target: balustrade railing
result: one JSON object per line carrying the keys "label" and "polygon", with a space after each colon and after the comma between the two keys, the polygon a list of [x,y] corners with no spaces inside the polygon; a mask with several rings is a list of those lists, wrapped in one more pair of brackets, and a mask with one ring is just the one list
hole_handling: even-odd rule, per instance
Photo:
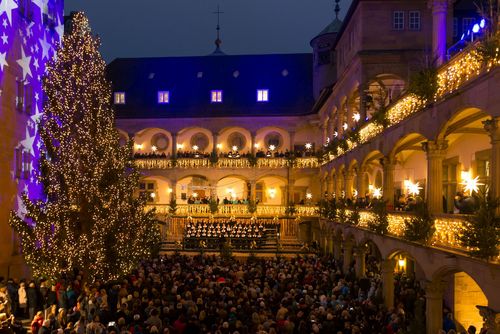
{"label": "balustrade railing", "polygon": [[[217,213],[214,215],[221,216],[251,216],[255,214],[258,217],[282,217],[287,215],[287,211],[285,206],[277,205],[265,205],[259,204],[255,213],[250,213],[248,210],[248,206],[244,204],[233,204],[229,205],[219,205]],[[198,216],[207,217],[211,215],[209,204],[178,204],[176,207],[175,216]],[[305,217],[309,217],[318,216],[318,206],[296,205],[294,216]],[[170,214],[170,206],[167,204],[156,204],[152,205],[148,205],[147,209],[155,208],[158,215],[166,215]]]}
{"label": "balustrade railing", "polygon": [[[429,243],[429,245],[461,251],[467,251],[468,249],[460,245],[458,237],[463,231],[463,225],[467,216],[461,215],[443,214],[441,215],[436,215],[434,221],[435,231]],[[413,217],[412,213],[391,212],[393,213],[388,213],[388,223],[389,221],[388,231],[391,236],[402,238],[404,234],[405,226],[404,221],[412,218]],[[370,211],[360,211],[360,221],[358,227],[368,229],[368,223],[375,218],[374,214]],[[350,215],[351,211],[347,210],[347,215]]]}
{"label": "balustrade railing", "polygon": [[288,167],[297,168],[316,168],[320,166],[318,159],[315,157],[294,158],[293,160],[285,158],[257,158],[255,166],[252,166],[250,162],[247,158],[240,158],[236,159],[230,158],[220,158],[217,162],[213,163],[207,158],[180,158],[175,161],[169,158],[161,157],[139,158],[135,160],[136,166],[140,169],[144,169],[148,170],[155,169],[165,169],[180,168],[185,169],[208,168],[284,168]]}

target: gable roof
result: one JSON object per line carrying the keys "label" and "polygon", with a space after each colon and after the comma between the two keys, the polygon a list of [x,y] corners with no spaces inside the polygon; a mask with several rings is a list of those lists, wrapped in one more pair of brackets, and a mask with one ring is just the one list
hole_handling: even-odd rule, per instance
{"label": "gable roof", "polygon": [[[107,70],[108,78],[112,81],[113,91],[123,91],[126,95],[126,105],[115,105],[116,118],[164,118],[248,116],[277,116],[302,115],[310,113],[314,102],[312,91],[312,54],[274,54],[272,55],[232,55],[188,57],[141,58],[117,58],[109,64]],[[157,91],[170,91],[170,104],[157,104]],[[211,90],[223,90],[223,103],[210,103],[210,94]],[[257,89],[269,89],[269,102],[256,102]]]}

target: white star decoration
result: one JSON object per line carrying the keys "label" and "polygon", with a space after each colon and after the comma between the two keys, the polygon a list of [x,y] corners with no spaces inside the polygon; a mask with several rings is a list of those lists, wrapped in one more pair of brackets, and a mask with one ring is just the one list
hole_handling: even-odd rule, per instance
{"label": "white star decoration", "polygon": [[2,72],[4,70],[4,66],[8,66],[6,59],[6,52],[2,53],[0,53],[0,68]]}
{"label": "white star decoration", "polygon": [[27,75],[28,75],[32,77],[31,69],[30,68],[31,56],[26,56],[24,50],[22,46],[21,47],[21,52],[22,56],[21,59],[18,59],[17,62],[22,68],[23,74],[23,80],[25,80]]}
{"label": "white star decoration", "polygon": [[35,142],[36,133],[32,136],[31,137],[28,128],[26,128],[26,138],[19,143],[25,148],[23,149],[30,151],[31,155],[35,158],[35,154],[33,148],[34,140]]}
{"label": "white star decoration", "polygon": [[44,39],[40,39],[40,44],[42,48],[42,59],[49,58],[49,52],[51,48],[50,42],[49,44],[47,40],[46,41],[45,32],[43,38]]}
{"label": "white star decoration", "polygon": [[44,113],[39,112],[39,109],[37,104],[35,104],[35,114],[31,116],[31,120],[36,124],[38,124],[38,123],[40,119],[43,114]]}
{"label": "white star decoration", "polygon": [[17,215],[22,219],[24,219],[27,213],[27,210],[23,202],[21,197],[19,196],[17,196],[17,207],[18,207],[17,211]]}
{"label": "white star decoration", "polygon": [[55,28],[54,28],[59,37],[59,41],[61,41],[64,33],[64,24],[62,23],[61,22],[59,18],[57,20],[58,23]]}
{"label": "white star decoration", "polygon": [[12,0],[2,0],[0,3],[0,15],[3,15],[1,14],[6,13],[8,19],[11,24],[12,24],[12,10],[17,8],[19,6]]}
{"label": "white star decoration", "polygon": [[48,14],[48,0],[32,0],[32,2],[38,6],[40,10],[40,14],[43,19],[43,17],[44,14]]}
{"label": "white star decoration", "polygon": [[7,44],[8,42],[8,37],[5,33],[4,31],[1,37],[3,44]]}

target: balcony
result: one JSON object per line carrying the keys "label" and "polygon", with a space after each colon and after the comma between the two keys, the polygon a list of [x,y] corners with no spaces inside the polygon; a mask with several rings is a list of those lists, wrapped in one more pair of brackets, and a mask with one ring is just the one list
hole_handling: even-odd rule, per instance
{"label": "balcony", "polygon": [[[286,213],[287,209],[286,206],[276,205],[257,205],[257,211],[251,214],[248,210],[248,205],[230,204],[232,205],[219,205],[216,216],[221,217],[229,217],[233,216],[242,217],[250,217],[254,215],[258,217],[282,217],[287,216]],[[208,204],[178,204],[176,208],[175,216],[208,217],[212,215]],[[295,210],[294,216],[301,217],[318,217],[318,206],[296,205],[298,206],[294,206]],[[168,215],[170,208],[168,204],[157,204],[155,205],[148,205],[146,209],[156,209],[156,213],[159,215]]]}
{"label": "balcony", "polygon": [[[435,231],[431,239],[428,244],[428,246],[434,247],[454,252],[467,253],[470,249],[463,247],[458,240],[458,236],[463,233],[463,225],[467,217],[466,215],[448,214],[436,215],[434,221]],[[404,220],[412,217],[411,213],[392,212],[388,214],[389,228],[388,226],[389,236],[403,239],[404,229],[405,227]],[[343,225],[355,228],[359,228],[371,231],[368,227],[368,222],[374,218],[373,212],[367,211],[360,211],[360,223],[356,226],[348,224]],[[500,257],[499,257],[492,262],[500,262]],[[347,210],[347,215],[349,215],[351,211]],[[332,222],[331,224],[336,224]]]}
{"label": "balcony", "polygon": [[326,149],[325,163],[345,154],[358,146],[366,143],[379,135],[386,129],[396,125],[404,121],[416,113],[424,110],[431,104],[441,101],[447,97],[461,89],[469,83],[482,75],[491,71],[500,65],[500,53],[498,47],[496,56],[487,61],[483,61],[478,49],[482,44],[476,43],[458,54],[440,67],[437,71],[437,91],[431,100],[409,93],[405,94],[399,99],[387,107],[384,124],[371,120],[366,123],[356,130],[350,133],[344,138],[335,138]]}
{"label": "balcony", "polygon": [[253,167],[249,159],[245,158],[234,159],[232,158],[219,158],[216,163],[212,163],[209,158],[181,158],[174,161],[173,159],[158,157],[154,157],[152,158],[140,158],[135,160],[136,166],[140,169],[147,170],[162,169],[160,170],[177,168],[186,169],[217,168],[243,169],[248,168],[263,168],[274,169],[291,167],[299,169],[312,168],[317,168],[321,165],[316,157],[302,157],[293,159],[293,160],[285,158],[257,158],[254,166]]}

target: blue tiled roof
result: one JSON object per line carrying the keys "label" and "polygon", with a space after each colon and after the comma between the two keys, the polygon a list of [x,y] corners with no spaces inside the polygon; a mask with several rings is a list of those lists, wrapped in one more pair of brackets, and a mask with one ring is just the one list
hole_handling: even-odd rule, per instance
{"label": "blue tiled roof", "polygon": [[[312,54],[278,54],[276,55],[235,55],[188,57],[142,58],[117,58],[108,65],[108,77],[112,82],[114,91],[123,91],[126,95],[126,105],[116,105],[117,118],[155,118],[200,117],[247,116],[251,115],[262,116],[304,115],[311,112],[314,101],[312,93]],[[170,104],[157,104],[157,91],[170,91]],[[211,90],[223,90],[223,103],[210,103],[210,94]],[[269,89],[269,102],[257,102],[256,95],[257,89]]]}

